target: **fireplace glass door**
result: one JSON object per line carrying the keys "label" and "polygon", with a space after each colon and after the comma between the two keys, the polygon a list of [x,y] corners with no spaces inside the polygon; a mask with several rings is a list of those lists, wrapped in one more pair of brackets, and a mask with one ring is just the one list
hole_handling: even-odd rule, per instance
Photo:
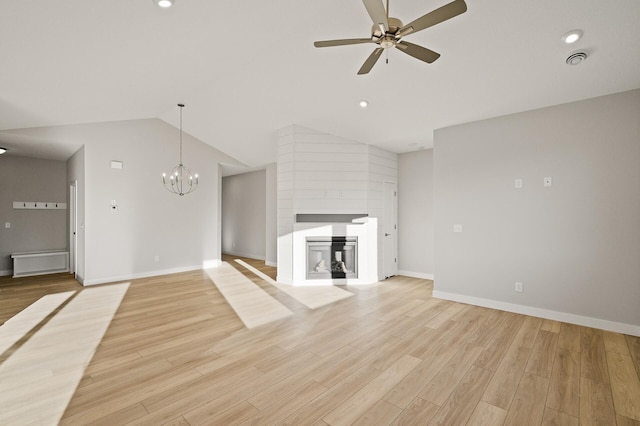
{"label": "fireplace glass door", "polygon": [[308,237],[306,241],[307,251],[307,279],[324,279],[357,278],[357,237],[334,236],[332,237]]}

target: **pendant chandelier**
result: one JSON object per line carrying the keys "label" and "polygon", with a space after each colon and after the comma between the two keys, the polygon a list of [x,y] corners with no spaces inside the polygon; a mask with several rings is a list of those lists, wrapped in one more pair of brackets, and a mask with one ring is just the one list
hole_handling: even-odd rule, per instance
{"label": "pendant chandelier", "polygon": [[192,192],[198,187],[198,174],[192,175],[188,168],[183,165],[182,154],[182,110],[185,105],[183,104],[177,104],[180,109],[180,157],[178,166],[174,167],[168,178],[165,172],[164,174],[163,172],[162,179],[164,186],[168,191],[181,196]]}

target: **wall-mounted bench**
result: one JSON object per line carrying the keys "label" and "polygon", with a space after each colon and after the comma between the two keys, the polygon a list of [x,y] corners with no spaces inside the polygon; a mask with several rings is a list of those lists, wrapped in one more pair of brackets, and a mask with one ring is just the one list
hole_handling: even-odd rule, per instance
{"label": "wall-mounted bench", "polygon": [[46,251],[22,253],[16,253],[11,255],[13,262],[13,278],[19,277],[39,275],[54,273],[65,272],[69,272],[69,252],[62,250],[54,250],[50,251]]}

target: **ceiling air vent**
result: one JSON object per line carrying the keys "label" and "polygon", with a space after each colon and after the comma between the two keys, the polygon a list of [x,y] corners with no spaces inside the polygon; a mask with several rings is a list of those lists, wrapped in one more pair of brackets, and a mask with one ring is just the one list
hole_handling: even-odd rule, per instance
{"label": "ceiling air vent", "polygon": [[584,52],[579,51],[581,52],[576,52],[571,54],[566,60],[567,65],[578,65],[587,59],[587,54]]}

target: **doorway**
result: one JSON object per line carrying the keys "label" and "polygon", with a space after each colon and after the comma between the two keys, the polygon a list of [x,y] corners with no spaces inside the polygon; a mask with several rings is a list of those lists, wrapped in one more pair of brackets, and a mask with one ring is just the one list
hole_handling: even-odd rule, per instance
{"label": "doorway", "polygon": [[74,274],[74,278],[77,279],[77,181],[73,181],[70,185],[69,204],[69,273]]}
{"label": "doorway", "polygon": [[388,278],[397,275],[397,184],[390,182],[384,182],[384,209],[383,232],[383,270],[384,278]]}

